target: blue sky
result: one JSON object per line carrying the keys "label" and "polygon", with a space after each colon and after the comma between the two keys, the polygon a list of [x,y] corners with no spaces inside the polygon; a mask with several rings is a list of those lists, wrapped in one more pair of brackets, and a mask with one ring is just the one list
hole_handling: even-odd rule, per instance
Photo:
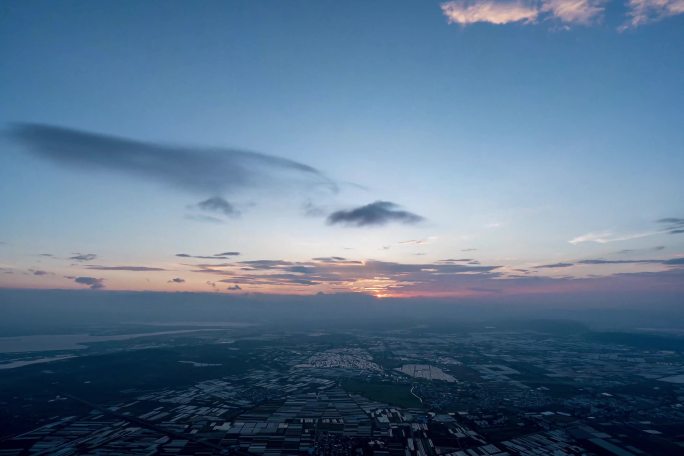
{"label": "blue sky", "polygon": [[[77,277],[90,277],[106,289],[202,290],[293,293],[359,291],[379,295],[454,295],[535,289],[534,279],[544,283],[538,290],[613,286],[625,280],[637,287],[676,284],[684,249],[683,220],[684,118],[684,7],[676,1],[633,0],[629,3],[587,1],[502,2],[486,1],[461,2],[269,1],[200,2],[3,2],[0,17],[0,121],[5,129],[0,162],[0,287],[64,288],[89,286]],[[152,149],[153,162],[144,170],[115,157],[104,166],[95,166],[93,154],[108,154],[110,144],[124,144],[130,154]],[[222,176],[203,156],[216,149],[226,158],[226,184],[208,185],[203,173]],[[169,152],[184,149],[185,164],[161,176]],[[266,154],[264,164],[252,168],[253,156],[233,160],[234,150]],[[70,140],[57,146],[49,141],[60,128],[70,129]],[[175,255],[210,256],[227,251],[241,252],[232,258],[211,260]],[[200,203],[216,196],[231,206],[230,214],[220,207]],[[462,269],[440,270],[447,260],[469,260]],[[344,257],[351,267],[314,258]],[[90,261],[70,259],[89,252],[97,256]],[[295,164],[288,168],[275,163],[282,158]],[[241,185],[244,169],[253,185]],[[183,169],[194,169],[189,186]],[[264,268],[263,260],[286,262]],[[297,169],[302,165],[315,169],[315,175]],[[422,265],[417,274],[405,265]],[[598,258],[612,263],[586,264]]]}

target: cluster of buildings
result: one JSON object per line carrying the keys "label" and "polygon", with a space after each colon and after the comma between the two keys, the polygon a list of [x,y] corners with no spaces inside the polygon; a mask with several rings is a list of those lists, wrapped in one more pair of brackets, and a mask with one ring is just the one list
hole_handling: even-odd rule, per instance
{"label": "cluster of buildings", "polygon": [[[237,374],[201,381],[185,387],[142,392],[133,399],[114,404],[92,404],[76,396],[56,397],[62,401],[76,401],[89,406],[90,412],[76,416],[57,416],[48,424],[0,443],[0,456],[45,455],[215,455],[436,456],[597,455],[630,456],[684,454],[684,386],[675,381],[683,371],[681,353],[646,350],[569,338],[539,343],[540,334],[521,332],[408,336],[354,334],[345,346],[331,348],[329,343],[290,346],[285,338],[264,349],[279,367],[265,365]],[[399,406],[386,391],[407,393],[420,400],[415,406]],[[346,388],[345,379],[355,380],[357,389]],[[358,391],[358,385],[369,385],[365,391]]]}

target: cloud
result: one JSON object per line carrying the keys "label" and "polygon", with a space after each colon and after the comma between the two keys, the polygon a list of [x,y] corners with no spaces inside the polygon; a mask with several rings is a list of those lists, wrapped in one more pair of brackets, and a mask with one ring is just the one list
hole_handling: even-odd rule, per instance
{"label": "cloud", "polygon": [[477,261],[471,258],[464,258],[456,259],[450,258],[448,259],[440,260],[436,263],[448,264],[461,263],[469,263]]}
{"label": "cloud", "polygon": [[[567,242],[575,245],[580,243],[587,242],[606,243],[636,239],[661,234],[680,234],[684,233],[684,218],[667,217],[657,220],[656,223],[662,228],[646,232],[617,235],[609,231],[597,232],[593,232],[578,236]],[[661,251],[664,247],[660,246],[653,249]]]}
{"label": "cloud", "polygon": [[42,270],[29,270],[33,275],[38,276],[53,275],[52,273]]}
{"label": "cloud", "polygon": [[469,25],[476,23],[488,23],[498,25],[513,23],[531,24],[541,20],[555,20],[565,24],[589,25],[597,19],[604,13],[606,0],[543,0],[539,1],[525,0],[453,0],[441,4],[441,9],[449,24]]}
{"label": "cloud", "polygon": [[665,259],[645,259],[623,260],[590,259],[584,260],[579,261],[578,264],[593,265],[603,265],[626,264],[651,264],[674,265],[679,265],[684,264],[684,257],[679,258]]}
{"label": "cloud", "polygon": [[[552,277],[535,274],[528,269],[509,270],[501,266],[472,264],[469,258],[456,258],[433,262],[411,263],[371,260],[357,260],[336,256],[300,261],[277,259],[266,259],[196,264],[187,272],[198,274],[213,291],[239,291],[248,287],[250,292],[265,293],[309,294],[320,291],[328,293],[357,292],[383,297],[390,296],[472,296],[497,290],[507,294],[561,293],[582,290],[589,291],[603,289],[623,292],[629,289],[657,289],[661,284],[669,289],[683,290],[681,279],[684,272],[684,256],[665,259],[589,259],[538,266],[550,271],[554,268],[565,268],[572,264],[603,268],[608,274],[580,277]],[[642,265],[648,270],[615,273],[613,265]],[[87,278],[76,282],[87,286],[104,287],[102,279]],[[167,280],[171,283],[183,283],[181,278]]]}
{"label": "cloud", "polygon": [[668,260],[664,260],[663,263],[663,264],[668,265],[675,265],[679,266],[680,265],[684,265],[684,257],[681,257],[677,258],[673,258]]}
{"label": "cloud", "polygon": [[441,9],[449,24],[454,24],[467,25],[481,22],[485,22],[499,25],[516,22],[524,22],[529,23],[535,21],[539,15],[539,11],[538,7],[523,1],[511,1],[481,0],[477,1],[453,0],[441,4]]}
{"label": "cloud", "polygon": [[310,200],[307,200],[302,206],[302,210],[304,214],[309,217],[321,217],[325,215],[326,211],[323,207],[318,205],[314,203]]}
{"label": "cloud", "polygon": [[172,279],[171,279],[166,283],[184,283],[185,281],[185,279],[177,277]]}
{"label": "cloud", "polygon": [[105,287],[104,283],[104,279],[84,276],[80,276],[82,277],[77,277],[73,278],[74,282],[80,284],[89,286],[89,288],[94,289],[100,289]]}
{"label": "cloud", "polygon": [[[248,260],[237,263],[240,265],[243,265],[242,270],[251,270],[255,269],[268,270],[280,268],[295,265],[296,263],[284,260]],[[305,263],[299,263],[300,264],[307,264]]]}
{"label": "cloud", "polygon": [[660,233],[652,231],[650,232],[637,233],[622,235],[615,235],[614,233],[607,231],[594,233],[593,232],[578,236],[568,241],[570,243],[574,245],[586,242],[593,242],[601,244],[636,239],[650,236]]}
{"label": "cloud", "polygon": [[680,234],[684,233],[684,218],[676,218],[671,217],[667,218],[664,218],[657,221],[657,223],[661,224],[664,228],[665,232],[672,234]]}
{"label": "cloud", "polygon": [[362,264],[362,262],[357,260],[349,260],[343,257],[334,256],[330,257],[321,257],[313,258],[313,260],[319,262],[324,263],[347,264]]}
{"label": "cloud", "polygon": [[574,266],[574,264],[573,263],[559,262],[560,263],[548,264],[544,265],[536,266],[537,269],[547,269],[564,268]]}
{"label": "cloud", "polygon": [[122,271],[143,272],[166,271],[166,269],[156,267],[134,266],[107,266],[91,265],[87,265],[86,269],[94,270],[109,271]]}
{"label": "cloud", "polygon": [[431,236],[423,239],[412,239],[403,241],[399,241],[398,244],[403,245],[422,245],[427,244],[437,239],[437,237],[435,236]]}
{"label": "cloud", "polygon": [[616,252],[614,253],[622,255],[625,254],[631,254],[639,252],[650,251],[660,251],[665,249],[665,246],[654,246],[654,247],[642,249],[624,249]]}
{"label": "cloud", "polygon": [[604,5],[607,1],[603,0],[544,0],[541,4],[540,11],[548,14],[566,24],[574,24],[589,25],[602,15],[605,9]]}
{"label": "cloud", "polygon": [[665,18],[681,14],[684,14],[684,0],[629,0],[627,4],[629,20],[619,29],[623,30],[636,27],[661,20]]}
{"label": "cloud", "polygon": [[227,217],[237,217],[241,215],[240,211],[237,210],[232,204],[222,197],[214,196],[198,203],[197,207],[203,211],[219,213]]}
{"label": "cloud", "polygon": [[425,219],[416,214],[404,210],[400,210],[398,205],[394,203],[386,201],[377,201],[364,206],[349,210],[342,210],[334,212],[328,216],[327,221],[330,225],[338,224],[361,227],[366,226],[377,226],[384,225],[390,222],[397,222],[407,224],[415,224]]}
{"label": "cloud", "polygon": [[502,275],[495,271],[499,266],[430,263],[408,264],[370,260],[363,261],[351,260],[341,257],[322,257],[309,261],[297,262],[285,260],[253,260],[217,265],[198,265],[194,273],[210,274],[221,277],[218,282],[248,284],[257,291],[261,289],[290,291],[294,288],[301,289],[318,286],[330,291],[357,291],[381,295],[389,290],[411,287],[421,284],[428,288],[431,284],[435,286],[452,286],[463,284],[475,286],[486,285],[485,280]]}
{"label": "cloud", "polygon": [[154,180],[173,187],[206,194],[225,194],[249,188],[281,188],[290,186],[309,187],[322,187],[333,192],[337,191],[337,185],[315,168],[292,160],[261,153],[232,149],[173,146],[150,142],[146,142],[55,126],[36,124],[15,124],[8,130],[9,137],[27,148],[36,155],[64,166],[82,170],[113,171],[147,180]]}
{"label": "cloud", "polygon": [[[684,257],[665,259],[640,259],[630,260],[590,259],[549,264],[538,266],[542,270],[552,271],[556,268],[568,268],[574,265],[600,267],[606,266],[607,274],[579,277],[552,277],[534,273],[528,269],[518,269],[511,273],[501,266],[473,264],[470,258],[459,258],[419,263],[403,263],[368,259],[361,261],[342,257],[332,256],[315,258],[305,261],[294,261],[279,259],[250,260],[211,264],[194,265],[192,272],[216,278],[212,283],[238,284],[242,287],[249,286],[252,292],[282,293],[343,292],[359,292],[382,297],[391,296],[468,296],[481,292],[489,292],[496,289],[508,294],[529,293],[541,293],[599,289],[605,286],[617,290],[640,286],[653,287],[657,280],[665,279],[667,287],[682,289],[682,284],[675,283],[684,271]],[[630,264],[648,267],[651,271],[617,272],[613,266]]]}
{"label": "cloud", "polygon": [[578,260],[578,264],[591,265],[596,265],[619,264],[632,264],[647,263],[645,264],[661,263],[661,260],[617,260],[595,259],[588,259],[579,261]]}
{"label": "cloud", "polygon": [[83,262],[92,261],[96,259],[98,255],[94,254],[87,254],[75,253],[74,256],[68,258],[71,260],[79,261]]}
{"label": "cloud", "polygon": [[240,252],[232,251],[224,252],[212,255],[192,255],[185,253],[179,253],[174,256],[184,258],[207,259],[217,260],[220,259],[231,259],[231,257],[238,256],[240,255]]}

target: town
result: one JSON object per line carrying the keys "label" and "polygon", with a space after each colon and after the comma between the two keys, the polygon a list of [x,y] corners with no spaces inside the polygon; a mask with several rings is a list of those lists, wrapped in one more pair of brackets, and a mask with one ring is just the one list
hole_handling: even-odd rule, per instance
{"label": "town", "polygon": [[[435,456],[552,455],[643,455],[676,454],[684,450],[684,361],[681,351],[646,347],[638,334],[631,343],[610,341],[610,333],[553,334],[549,331],[485,327],[453,332],[420,328],[369,333],[359,330],[308,333],[275,331],[260,335],[247,330],[233,331],[230,341],[220,330],[185,340],[193,351],[177,353],[174,368],[190,371],[199,381],[159,388],[126,388],[104,395],[122,399],[108,402],[88,391],[98,380],[94,371],[87,380],[71,379],[81,385],[44,399],[74,413],[41,418],[41,425],[0,441],[0,455],[79,454],[189,455],[194,454]],[[59,374],[57,367],[74,370],[68,363],[88,363],[89,355],[5,371],[11,373],[30,368],[46,380]],[[164,336],[154,336],[156,348],[125,349],[128,356],[156,350],[180,350]],[[110,346],[102,356],[117,356],[118,351]],[[212,372],[229,369],[231,373],[211,378]],[[13,399],[2,395],[5,406]]]}

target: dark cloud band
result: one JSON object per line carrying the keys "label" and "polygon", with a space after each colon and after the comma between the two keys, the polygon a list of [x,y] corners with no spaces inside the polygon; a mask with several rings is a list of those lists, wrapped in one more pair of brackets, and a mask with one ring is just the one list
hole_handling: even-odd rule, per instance
{"label": "dark cloud band", "polygon": [[333,191],[337,191],[337,185],[315,168],[292,160],[255,152],[231,149],[214,149],[172,146],[157,143],[136,141],[124,138],[41,124],[16,124],[11,126],[8,133],[10,138],[25,146],[36,155],[63,165],[78,169],[116,171],[130,175],[151,179],[176,187],[202,193],[219,194],[246,188],[282,187],[290,185],[311,186],[322,186]]}

